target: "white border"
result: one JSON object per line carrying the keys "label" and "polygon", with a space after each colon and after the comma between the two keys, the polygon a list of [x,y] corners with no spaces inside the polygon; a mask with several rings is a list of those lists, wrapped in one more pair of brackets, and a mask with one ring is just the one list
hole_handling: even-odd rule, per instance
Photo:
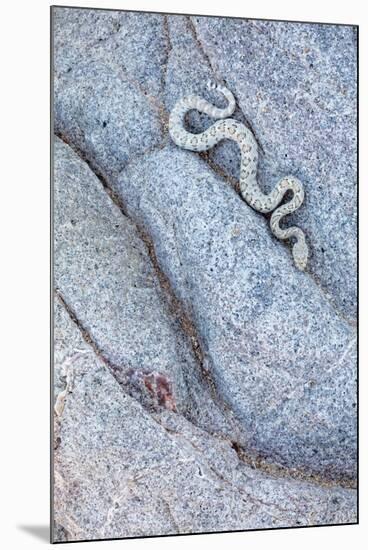
{"label": "white border", "polygon": [[[49,0],[18,0],[1,6],[1,131],[1,302],[1,396],[0,400],[2,481],[1,486],[1,542],[4,548],[31,548],[45,544],[18,526],[47,525],[49,515],[49,219]],[[368,18],[360,1],[272,1],[240,2],[236,0],[138,1],[95,1],[65,2],[61,0],[57,4],[96,7],[224,15],[263,18],[360,24],[360,147],[361,151],[360,184],[360,237],[361,247],[360,302],[361,324],[360,388],[361,442],[361,525],[354,526],[273,531],[92,543],[96,549],[103,545],[124,545],[124,549],[163,548],[192,548],[223,547],[230,543],[234,549],[245,547],[294,549],[363,547],[363,535],[367,541],[367,474],[363,466],[368,463],[366,434],[367,402],[366,348],[367,320],[367,260],[367,164],[364,160],[368,150],[366,122],[368,118],[367,54]]]}

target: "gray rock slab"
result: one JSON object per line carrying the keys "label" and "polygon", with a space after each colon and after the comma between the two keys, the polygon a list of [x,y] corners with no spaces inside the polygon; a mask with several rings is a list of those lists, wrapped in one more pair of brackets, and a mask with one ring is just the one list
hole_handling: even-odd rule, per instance
{"label": "gray rock slab", "polygon": [[[131,158],[157,146],[167,137],[160,103],[147,93],[146,88],[154,95],[162,87],[162,73],[167,47],[162,32],[163,21],[161,15],[151,19],[137,14],[54,8],[54,123],[55,131],[81,150],[87,159],[106,177],[114,177]],[[137,57],[138,48],[142,57]]]}
{"label": "gray rock slab", "polygon": [[166,68],[167,52],[169,48],[166,26],[165,16],[158,14],[147,14],[127,11],[93,10],[63,7],[54,7],[53,12],[54,50],[55,51],[54,64],[56,75],[70,74],[82,61],[101,61],[107,66],[114,70],[122,70],[147,93],[157,95],[161,92]]}
{"label": "gray rock slab", "polygon": [[[54,257],[55,287],[101,355],[121,383],[148,408],[168,408],[178,410],[207,429],[220,432],[232,437],[235,429],[231,417],[214,402],[209,384],[204,378],[188,337],[181,328],[180,313],[169,310],[167,298],[163,293],[146,247],[135,226],[120,210],[105,191],[101,183],[85,162],[78,157],[71,148],[57,138],[55,142],[54,203],[55,251]],[[60,309],[56,308],[55,340],[70,341],[69,333],[64,334],[63,323],[57,319]],[[57,389],[64,386],[69,359],[61,373],[56,369],[55,383]]]}
{"label": "gray rock slab", "polygon": [[195,154],[171,146],[146,156],[144,161],[133,163],[122,173],[117,190],[123,198],[130,215],[146,228],[155,243],[157,258],[176,294],[187,309],[195,325],[204,351],[206,367],[215,381],[217,391],[239,419],[243,428],[242,444],[267,460],[332,478],[354,478],[356,465],[355,333],[353,328],[337,313],[310,275],[295,270],[289,248],[272,237],[266,220],[247,206],[234,191]]}
{"label": "gray rock slab", "polygon": [[[259,166],[259,180],[265,190],[270,191],[280,177],[290,173],[299,177],[305,186],[306,194],[305,204],[291,218],[306,231],[311,250],[310,269],[325,290],[327,297],[333,301],[346,317],[352,321],[356,320],[356,280],[357,264],[356,241],[357,236],[356,187],[357,180],[356,167],[357,141],[356,118],[357,87],[356,32],[355,27],[196,17],[191,17],[198,40],[217,78],[224,80],[236,96],[241,109],[263,149]],[[235,156],[233,144],[228,144],[214,157],[227,173],[238,179],[239,169],[239,155]],[[192,53],[189,49],[186,56],[191,57]]]}
{"label": "gray rock slab", "polygon": [[[329,487],[266,475],[243,464],[229,444],[195,427],[179,415],[168,411],[151,415],[136,401],[127,395],[98,357],[89,356],[89,365],[85,362],[86,354],[74,361],[73,385],[67,393],[62,414],[57,417],[58,444],[54,454],[54,504],[56,528],[54,532],[55,541],[77,540],[217,531],[298,525],[314,525],[356,521],[356,491],[347,489]],[[73,342],[78,341],[78,334],[73,334],[69,353],[75,353]],[[78,332],[76,326],[69,321],[68,333]]]}
{"label": "gray rock slab", "polygon": [[168,28],[170,40],[170,49],[168,59],[165,83],[165,87],[163,91],[164,101],[166,109],[170,112],[178,100],[185,95],[189,95],[199,89],[203,89],[204,85],[208,80],[213,78],[213,74],[204,55],[198,46],[194,33],[196,29],[188,16],[168,16]]}
{"label": "gray rock slab", "polygon": [[[356,472],[356,242],[356,33],[353,27],[312,25],[65,8],[53,8],[54,52],[54,130],[80,152],[80,157],[60,139],[55,139],[54,209],[55,243],[54,377],[54,539],[61,541],[357,522],[356,491],[342,487],[354,483]],[[311,250],[309,272],[301,273],[294,268],[289,247],[272,237],[266,218],[252,211],[228,184],[238,181],[240,155],[234,143],[222,142],[205,157],[176,148],[169,140],[166,118],[176,101],[188,93],[198,93],[220,106],[223,99],[204,88],[208,78],[225,84],[235,93],[239,105],[234,116],[252,128],[260,147],[259,179],[264,190],[270,190],[279,177],[291,172],[304,181],[306,204],[289,218],[305,230]],[[186,120],[191,131],[201,131],[213,121],[192,111]],[[113,188],[122,201],[124,214],[102,186]],[[143,228],[157,259],[153,264],[139,227]],[[163,289],[162,273],[168,278]]]}
{"label": "gray rock slab", "polygon": [[[209,81],[223,84],[222,78],[213,72],[213,68],[198,39],[196,27],[189,16],[168,16],[168,27],[171,47],[169,52],[163,97],[166,110],[170,112],[174,106],[182,97],[192,94],[203,95],[211,102],[225,108],[226,102],[218,93],[208,90],[205,84]],[[233,176],[234,181],[238,180],[239,174],[240,152],[236,144],[228,141],[219,144],[207,153],[208,158],[221,168],[225,169],[225,173]],[[196,111],[191,111],[186,118],[188,129],[195,133],[202,131],[213,123],[213,119]],[[234,116],[249,127],[248,122],[237,105]]]}
{"label": "gray rock slab", "polygon": [[53,388],[54,404],[57,415],[62,413],[64,405],[66,393],[72,389],[74,375],[73,374],[75,361],[79,363],[78,371],[82,373],[82,364],[85,360],[86,371],[93,362],[94,356],[93,350],[86,343],[83,339],[80,332],[76,330],[60,299],[56,297],[54,301],[54,310],[53,325],[54,335],[53,342],[54,346],[53,353]]}

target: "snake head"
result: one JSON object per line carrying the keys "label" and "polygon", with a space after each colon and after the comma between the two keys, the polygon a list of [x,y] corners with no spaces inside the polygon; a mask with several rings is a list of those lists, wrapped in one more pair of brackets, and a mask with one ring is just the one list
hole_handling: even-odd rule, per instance
{"label": "snake head", "polygon": [[292,251],[293,256],[295,265],[299,270],[304,271],[307,265],[308,257],[308,247],[306,243],[304,238],[302,239],[298,239],[293,246]]}
{"label": "snake head", "polygon": [[217,84],[213,81],[212,80],[208,80],[206,84],[208,90],[213,90],[217,88]]}

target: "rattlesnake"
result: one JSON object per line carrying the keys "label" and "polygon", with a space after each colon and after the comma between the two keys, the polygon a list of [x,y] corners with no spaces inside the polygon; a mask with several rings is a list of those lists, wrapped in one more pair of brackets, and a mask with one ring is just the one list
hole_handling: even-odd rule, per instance
{"label": "rattlesnake", "polygon": [[[235,99],[231,91],[223,86],[208,81],[207,85],[208,89],[215,89],[224,95],[229,105],[225,108],[219,108],[211,104],[206,100],[196,95],[190,95],[178,101],[171,112],[169,120],[169,132],[175,144],[185,149],[198,152],[209,150],[225,138],[231,139],[239,145],[241,152],[240,181],[240,189],[242,196],[250,207],[262,213],[271,213],[270,226],[273,233],[279,239],[296,238],[292,250],[294,261],[298,269],[302,270],[306,268],[308,257],[308,248],[303,230],[295,226],[284,229],[279,226],[281,218],[299,208],[304,199],[304,192],[302,184],[296,177],[292,176],[283,177],[269,194],[264,194],[260,188],[257,179],[257,169],[258,157],[257,144],[251,131],[243,124],[234,119],[229,118],[235,110]],[[188,132],[185,128],[185,116],[192,108],[213,118],[220,119],[202,133],[196,134]],[[287,191],[293,191],[292,199],[278,207]]]}

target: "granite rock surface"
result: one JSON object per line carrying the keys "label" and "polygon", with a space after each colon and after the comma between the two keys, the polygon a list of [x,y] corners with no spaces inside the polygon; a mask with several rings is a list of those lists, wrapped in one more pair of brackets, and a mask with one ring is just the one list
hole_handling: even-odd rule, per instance
{"label": "granite rock surface", "polygon": [[97,11],[82,9],[55,9],[53,18],[54,40],[54,124],[56,133],[74,144],[93,165],[96,170],[110,177],[116,175],[131,158],[159,145],[166,136],[161,103],[151,93],[158,93],[162,85],[165,50],[161,45],[164,31],[162,16],[140,16],[139,14]]}
{"label": "granite rock surface", "polygon": [[55,533],[58,541],[70,541],[154,535],[221,531],[297,525],[314,525],[355,521],[355,490],[338,487],[331,487],[269,475],[243,463],[228,442],[208,434],[172,411],[150,414],[133,398],[127,394],[106,366],[83,339],[77,325],[70,317],[58,298],[55,305],[57,319],[63,327],[56,340],[56,372],[63,370],[68,362],[69,380],[63,399],[63,407],[55,417],[54,485]]}
{"label": "granite rock surface", "polygon": [[[356,144],[356,28],[300,24],[53,7],[54,55],[54,222],[55,258],[54,478],[55,536],[57,541],[356,522]],[[295,270],[289,246],[272,237],[267,218],[249,208],[238,193],[239,153],[235,144],[226,142],[201,155],[179,149],[169,140],[167,118],[175,102],[188,93],[198,93],[221,107],[224,99],[204,87],[208,79],[227,85],[238,99],[234,116],[252,129],[260,149],[259,182],[267,192],[288,172],[297,175],[305,185],[306,201],[289,220],[305,230],[312,256],[306,273]],[[188,129],[200,131],[212,123],[211,118],[192,112],[187,118]]]}
{"label": "granite rock surface", "polygon": [[[139,397],[144,405],[152,410],[162,407],[180,412],[201,425],[233,435],[234,430],[224,416],[224,412],[211,401],[211,388],[200,369],[195,335],[191,332],[188,319],[165,289],[149,254],[149,244],[143,238],[137,227],[121,210],[86,163],[67,145],[56,138],[54,150],[54,195],[55,255],[54,278],[56,294],[76,321],[96,352],[114,373],[119,382],[127,386],[132,394]],[[62,325],[56,317],[55,338],[69,339],[69,334],[63,335]],[[55,381],[58,388],[58,376]]]}
{"label": "granite rock surface", "polygon": [[130,215],[144,225],[154,240],[157,259],[172,283],[175,293],[193,319],[206,358],[205,367],[211,374],[222,397],[235,413],[245,430],[241,443],[249,450],[257,451],[263,458],[271,457],[286,466],[299,468],[327,476],[354,477],[356,449],[355,432],[355,331],[336,311],[310,275],[295,270],[289,249],[272,237],[265,219],[246,206],[233,189],[211,172],[199,157],[171,146],[130,165],[121,175],[119,189]]}
{"label": "granite rock surface", "polygon": [[[196,30],[198,38],[216,75],[223,80],[236,96],[241,110],[255,132],[262,153],[259,166],[259,182],[266,191],[271,191],[277,180],[286,174],[294,174],[303,182],[306,193],[306,203],[292,218],[306,230],[311,249],[310,270],[333,302],[350,321],[356,321],[357,225],[357,67],[356,32],[354,28],[345,26],[305,25],[298,23],[281,23],[266,21],[248,21],[193,17],[191,21]],[[223,169],[238,178],[238,164],[232,165],[225,159],[217,159]]]}

